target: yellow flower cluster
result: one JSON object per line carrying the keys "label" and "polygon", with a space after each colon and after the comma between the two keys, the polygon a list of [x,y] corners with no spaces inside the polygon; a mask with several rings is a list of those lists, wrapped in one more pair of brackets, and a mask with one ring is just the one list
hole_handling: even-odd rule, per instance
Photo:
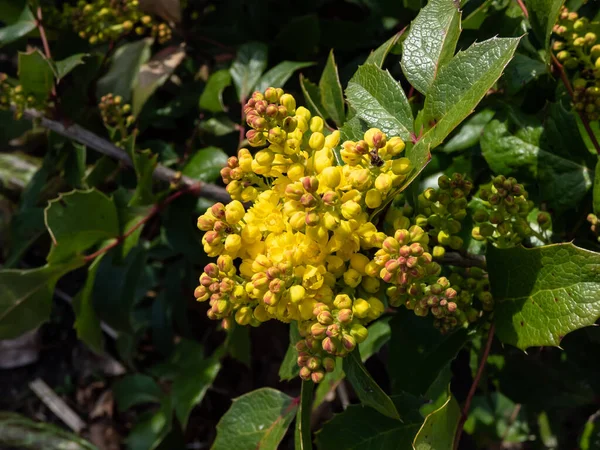
{"label": "yellow flower cluster", "polygon": [[195,294],[198,301],[210,301],[209,318],[223,319],[226,326],[232,318],[238,323],[256,325],[268,320],[297,321],[304,340],[298,344],[300,377],[318,382],[323,378],[325,371],[334,370],[334,356],[344,356],[367,337],[366,324],[380,316],[385,310],[380,278],[381,265],[370,256],[383,245],[388,237],[369,221],[370,214],[386,202],[405,181],[412,170],[410,160],[400,156],[406,146],[400,137],[389,138],[377,128],[366,131],[363,140],[342,142],[340,154],[346,165],[336,165],[334,152],[340,143],[339,130],[327,134],[323,118],[313,117],[305,107],[297,107],[295,98],[279,89],[269,88],[263,93],[255,92],[245,107],[247,123],[251,127],[246,136],[250,145],[261,148],[254,154],[242,148],[221,172],[233,201],[227,205],[215,204],[197,220],[199,229],[205,232],[202,243],[208,256],[218,256],[217,262],[206,266]]}

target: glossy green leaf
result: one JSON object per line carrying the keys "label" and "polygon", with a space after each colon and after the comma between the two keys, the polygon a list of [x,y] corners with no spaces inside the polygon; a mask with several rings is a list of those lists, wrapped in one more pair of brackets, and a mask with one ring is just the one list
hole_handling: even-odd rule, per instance
{"label": "glossy green leaf", "polygon": [[314,384],[312,381],[302,381],[300,400],[296,417],[295,438],[295,450],[312,450],[311,418],[313,398]]}
{"label": "glossy green leaf", "polygon": [[51,201],[45,210],[45,222],[52,239],[53,245],[47,258],[49,263],[55,263],[67,260],[75,255],[79,255],[98,242],[117,237],[119,233],[119,226],[117,212],[114,202],[104,194],[93,189],[88,191],[73,191],[65,194],[61,194],[58,198]]}
{"label": "glossy green leaf", "polygon": [[267,65],[268,48],[265,44],[256,42],[251,42],[243,45],[239,48],[236,58],[231,66],[230,71],[238,96],[239,102],[245,103],[255,87]]}
{"label": "glossy green leaf", "polygon": [[322,105],[330,118],[335,122],[338,127],[344,123],[345,117],[345,108],[342,87],[339,78],[337,66],[335,62],[334,55],[332,50],[329,55],[327,62],[319,82],[319,88]]}
{"label": "glossy green leaf", "polygon": [[231,75],[229,70],[223,69],[224,70],[219,70],[211,74],[199,100],[199,108],[216,113],[225,111],[226,109],[222,99],[223,92],[231,83]]}
{"label": "glossy green leaf", "polygon": [[409,142],[413,128],[413,119],[411,109],[405,94],[401,86],[389,73],[372,64],[366,64],[360,67],[349,82],[346,91],[346,96],[350,105],[355,109],[359,118],[363,120],[371,127],[376,127],[380,129],[390,137],[397,136]]}
{"label": "glossy green leaf", "polygon": [[290,340],[290,344],[279,369],[279,377],[281,381],[288,381],[294,379],[298,376],[299,370],[297,363],[298,353],[295,347],[296,344],[301,338],[298,328],[297,322],[291,322],[289,332]]}
{"label": "glossy green leaf", "polygon": [[269,87],[280,88],[284,87],[285,84],[293,74],[297,70],[314,65],[314,63],[310,62],[283,61],[272,68],[263,75],[258,82],[255,89],[259,91],[264,92]]}
{"label": "glossy green leaf", "polygon": [[59,81],[71,72],[76,67],[84,63],[84,58],[90,55],[83,53],[79,53],[70,56],[60,61],[54,61],[54,69],[56,77]]}
{"label": "glossy green leaf", "polygon": [[75,320],[74,327],[77,333],[77,337],[93,350],[97,353],[103,353],[103,348],[104,340],[101,327],[101,323],[94,309],[92,296],[93,292],[93,288],[98,267],[103,255],[101,255],[92,262],[88,269],[87,277],[83,288],[73,299],[73,307],[75,314]]}
{"label": "glossy green leaf", "polygon": [[[565,210],[579,203],[592,186],[591,171],[587,165],[593,161],[579,137],[569,132],[569,123],[573,118],[561,113],[546,118],[545,123],[530,120],[519,122],[513,119],[503,120],[492,120],[485,128],[481,141],[482,153],[494,173],[513,176],[522,181],[532,181],[544,187],[540,193],[542,199],[558,210]],[[554,109],[562,109],[561,105],[554,105]]]}
{"label": "glossy green leaf", "polygon": [[364,138],[364,134],[368,127],[356,116],[346,122],[340,129],[340,142],[344,142],[345,140],[349,140],[358,141]]}
{"label": "glossy green leaf", "polygon": [[171,46],[162,50],[152,57],[150,61],[140,66],[137,80],[133,86],[132,114],[137,117],[148,99],[157,89],[165,83],[184,59],[186,55],[185,49],[180,46]]}
{"label": "glossy green leaf", "polygon": [[460,408],[456,399],[450,394],[444,404],[426,416],[425,421],[415,437],[413,444],[413,450],[453,450],[454,446],[454,439],[461,414]]}
{"label": "glossy green leaf", "polygon": [[514,95],[520,91],[527,84],[543,75],[548,74],[548,68],[546,64],[538,59],[534,59],[520,53],[516,53],[513,59],[508,65],[505,71],[504,78],[506,86],[506,93],[509,95]]}
{"label": "glossy green leaf", "polygon": [[150,411],[140,415],[135,425],[131,430],[126,439],[127,447],[130,450],[153,450],[157,448],[167,436],[172,428],[172,422],[173,408],[171,400],[167,397],[163,397],[160,407],[156,412]]}
{"label": "glossy green leaf", "polygon": [[53,424],[49,423],[36,422],[22,415],[10,412],[0,412],[0,447],[4,448],[19,449],[78,450],[98,450],[98,448],[75,434],[66,431],[62,428]]}
{"label": "glossy green leaf", "polygon": [[271,449],[276,449],[284,436],[298,409],[298,403],[292,398],[281,392],[271,388],[261,388],[234,399],[232,405],[217,425],[217,436],[211,450],[254,450],[258,448]]}
{"label": "glossy green leaf", "polygon": [[5,28],[0,28],[0,47],[27,35],[37,27],[36,19],[31,11],[30,7],[26,4],[20,15],[15,23],[4,27]]}
{"label": "glossy green leaf", "polygon": [[506,66],[510,61],[519,42],[520,38],[493,38],[482,42],[476,43],[464,51],[461,51],[445,65],[439,69],[438,75],[430,86],[425,102],[423,123],[428,127],[432,127],[421,139],[430,145],[432,149],[442,143],[448,134],[468,116],[498,79]]}
{"label": "glossy green leaf", "polygon": [[155,197],[153,193],[153,174],[158,162],[158,155],[154,154],[148,149],[140,151],[134,150],[133,149],[127,153],[129,153],[133,161],[134,168],[137,178],[137,182],[134,193],[129,203],[130,206],[149,205],[155,203]]}
{"label": "glossy green leaf", "polygon": [[18,70],[19,80],[23,89],[23,93],[27,95],[32,95],[38,98],[43,99],[47,98],[53,88],[55,75],[52,67],[50,63],[46,58],[39,50],[35,49],[27,53],[18,52]]}
{"label": "glossy green leaf", "polygon": [[213,182],[220,177],[220,170],[227,164],[228,156],[222,149],[215,147],[208,147],[199,150],[192,156],[185,166],[182,172],[184,175],[200,181]]}
{"label": "glossy green leaf", "polygon": [[151,54],[150,48],[153,42],[152,38],[146,38],[121,45],[114,53],[110,67],[107,73],[98,80],[96,87],[96,94],[98,98],[106,94],[110,93],[121,96],[125,102],[129,102],[132,97],[132,91],[136,84],[141,66],[147,62],[150,58]]}
{"label": "glossy green leaf", "polygon": [[85,184],[87,151],[86,146],[73,142],[69,147],[67,157],[64,164],[64,175],[65,179],[70,186],[76,189],[82,189],[87,187]]}
{"label": "glossy green leaf", "polygon": [[303,93],[307,108],[308,108],[312,115],[317,115],[325,119],[327,118],[326,112],[322,104],[320,91],[318,86],[312,82],[307,78],[300,74],[300,86]]}
{"label": "glossy green leaf", "polygon": [[369,56],[365,61],[365,64],[373,64],[380,68],[382,68],[387,56],[391,49],[395,46],[402,34],[402,31],[394,35],[385,42],[379,47],[371,52]]}
{"label": "glossy green leaf", "polygon": [[465,120],[458,130],[443,146],[443,152],[450,153],[465,150],[473,146],[478,144],[483,134],[485,126],[491,121],[495,114],[495,111],[488,109],[484,109]]}
{"label": "glossy green leaf", "polygon": [[444,65],[453,57],[460,32],[460,22],[461,14],[453,0],[430,0],[428,4],[421,10],[411,25],[406,38],[403,43],[403,49],[401,65],[406,77],[411,84],[424,95],[428,93],[429,89]]}
{"label": "glossy green leaf", "polygon": [[356,393],[362,404],[372,407],[382,414],[393,419],[400,420],[400,416],[394,404],[389,397],[373,379],[363,364],[361,360],[358,348],[344,358],[344,371],[348,380],[352,385]]}
{"label": "glossy green leaf", "polygon": [[79,259],[73,259],[67,263],[47,265],[40,268],[25,270],[8,269],[0,270],[0,339],[10,339],[18,337],[25,332],[33,329],[49,319],[50,315],[55,284],[65,274],[83,265],[83,261]]}
{"label": "glossy green leaf", "polygon": [[113,384],[112,391],[119,411],[123,412],[134,406],[147,403],[160,403],[163,396],[163,393],[156,381],[149,376],[142,374],[132,374],[126,376]]}
{"label": "glossy green leaf", "polygon": [[238,124],[235,123],[230,119],[226,116],[213,117],[205,121],[200,122],[199,127],[202,130],[208,133],[213,134],[218,137],[226,135],[237,131]]}
{"label": "glossy green leaf", "polygon": [[495,317],[497,336],[504,342],[525,349],[532,346],[558,346],[566,334],[577,329],[594,324],[600,316],[600,254],[579,248],[570,243],[564,243],[529,249],[519,247],[508,249],[499,249],[489,246],[486,257],[492,291],[496,302]]}
{"label": "glossy green leaf", "polygon": [[594,180],[593,193],[593,210],[596,215],[600,215],[600,158],[596,164]]}
{"label": "glossy green leaf", "polygon": [[548,49],[553,26],[555,25],[558,20],[560,10],[564,3],[564,0],[524,0],[529,14],[529,21],[536,35],[542,44]]}

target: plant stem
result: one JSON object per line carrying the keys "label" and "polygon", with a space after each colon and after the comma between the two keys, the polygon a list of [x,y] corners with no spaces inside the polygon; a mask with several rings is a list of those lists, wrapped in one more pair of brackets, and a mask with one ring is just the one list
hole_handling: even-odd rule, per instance
{"label": "plant stem", "polygon": [[[570,83],[566,73],[562,64],[561,64],[553,53],[551,53],[552,61],[553,65],[555,66],[564,85],[572,99],[574,98],[574,91]],[[588,135],[597,153],[600,155],[600,144],[597,139],[593,131],[585,114],[581,111],[577,111],[577,112]]]}
{"label": "plant stem", "polygon": [[296,419],[295,446],[296,450],[312,450],[311,421],[314,384],[312,381],[302,381],[301,394]]}
{"label": "plant stem", "polygon": [[238,148],[240,148],[244,139],[245,135],[245,128],[244,123],[245,117],[244,110],[246,102],[246,98],[242,98],[241,101],[241,115],[239,131],[239,139]]}
{"label": "plant stem", "polygon": [[[43,24],[42,19],[42,11],[41,7],[37,7],[37,13],[36,24],[38,29],[44,50],[45,55],[49,62],[52,60],[52,57],[49,45]],[[56,98],[57,93],[56,92],[56,86],[53,84],[51,93],[53,98]]]}
{"label": "plant stem", "polygon": [[139,221],[135,224],[122,235],[114,239],[111,243],[91,254],[86,256],[83,260],[87,263],[92,261],[97,257],[120,245],[124,240],[135,232],[139,228],[145,224],[168,205],[178,198],[185,194],[191,193],[195,193],[201,189],[201,185],[199,183],[194,186],[187,187],[172,194],[159,203],[153,206],[148,213]]}
{"label": "plant stem", "polygon": [[458,449],[463,430],[471,405],[474,396],[481,378],[486,363],[489,355],[495,331],[495,325],[493,322],[490,327],[487,342],[476,374],[466,399],[458,425],[454,441],[454,450]]}

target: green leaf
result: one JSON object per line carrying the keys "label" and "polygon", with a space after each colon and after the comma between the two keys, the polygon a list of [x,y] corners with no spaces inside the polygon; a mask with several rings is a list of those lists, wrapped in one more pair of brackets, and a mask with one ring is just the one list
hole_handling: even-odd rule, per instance
{"label": "green leaf", "polygon": [[370,408],[365,408],[361,405],[350,405],[343,413],[335,415],[332,420],[326,423],[316,436],[317,448],[325,450],[331,449],[342,450],[349,450],[372,449],[384,450],[411,449],[413,441],[422,424],[423,420],[417,409],[422,405],[421,401],[412,396],[406,394],[392,397],[395,406],[402,414],[404,421],[389,418]]}
{"label": "green leaf", "polygon": [[73,298],[73,307],[75,314],[75,320],[74,327],[77,333],[77,337],[98,354],[102,353],[104,340],[101,327],[101,323],[94,310],[92,296],[95,279],[98,267],[103,255],[95,259],[89,267],[86,281],[82,290]]}
{"label": "green leaf", "polygon": [[158,155],[153,153],[148,149],[140,151],[133,149],[128,152],[133,161],[134,169],[136,173],[137,182],[134,194],[130,200],[129,206],[148,205],[155,203],[155,197],[153,193],[153,174],[158,162]]}
{"label": "green leaf", "polygon": [[428,94],[425,100],[423,123],[427,126],[434,126],[420,139],[431,145],[431,149],[441,144],[448,134],[468,116],[498,79],[509,62],[521,38],[493,38],[486,41],[474,44],[466,50],[460,52],[445,65],[441,67],[437,76],[428,90]]}
{"label": "green leaf", "polygon": [[84,63],[83,59],[90,54],[81,53],[72,55],[63,60],[54,62],[54,70],[57,80],[59,81],[67,75],[76,67]]}
{"label": "green leaf", "polygon": [[319,82],[319,88],[322,105],[330,118],[335,122],[338,127],[344,123],[345,117],[345,113],[344,100],[342,88],[339,78],[337,67],[332,49],[329,55],[327,62]]}
{"label": "green leaf", "polygon": [[505,92],[509,95],[514,95],[520,91],[525,85],[545,74],[548,74],[548,69],[545,63],[537,59],[533,59],[528,56],[518,53],[517,53],[507,67],[505,71],[504,78],[507,87]]}
{"label": "green leaf", "polygon": [[394,35],[383,44],[379,47],[371,52],[369,56],[365,61],[365,64],[373,64],[380,68],[382,68],[386,58],[391,49],[395,46],[402,34],[402,31]]}
{"label": "green leaf", "polygon": [[325,119],[327,118],[325,110],[322,104],[321,96],[320,91],[317,85],[313,83],[307,78],[300,74],[300,86],[304,96],[307,108],[308,108],[312,115],[317,115]]}
{"label": "green leaf", "polygon": [[495,114],[495,111],[489,109],[485,109],[472,116],[462,124],[458,130],[443,146],[443,151],[447,153],[462,151],[478,144],[484,131],[485,126],[491,121]]}
{"label": "green leaf", "polygon": [[594,324],[600,316],[600,254],[579,248],[570,243],[565,243],[529,249],[521,247],[506,249],[499,249],[489,246],[486,255],[492,293],[496,302],[495,319],[497,336],[504,342],[525,349],[532,346],[558,346],[565,335],[574,330]]}
{"label": "green leaf", "polygon": [[282,88],[292,75],[297,70],[314,65],[314,63],[310,62],[283,61],[272,68],[263,75],[258,82],[255,89],[263,93],[268,87]]}
{"label": "green leaf", "polygon": [[594,180],[593,193],[593,210],[596,215],[600,215],[600,158],[596,164]]}
{"label": "green leaf", "polygon": [[98,450],[98,448],[75,434],[68,432],[57,426],[49,423],[36,422],[22,415],[10,412],[0,412],[0,447],[5,448],[25,449],[72,450]]}
{"label": "green leaf", "polygon": [[541,43],[548,49],[553,26],[556,24],[564,0],[524,0],[529,14],[529,21],[533,30]]}
{"label": "green leaf", "polygon": [[18,337],[25,332],[33,329],[49,319],[52,305],[52,299],[56,282],[65,274],[83,265],[83,261],[79,259],[73,259],[67,263],[61,264],[47,265],[40,268],[25,270],[5,269],[0,271],[0,339],[10,339]]}
{"label": "green leaf", "polygon": [[221,351],[217,350],[211,358],[207,359],[202,359],[198,358],[189,364],[183,365],[179,371],[173,382],[171,394],[175,407],[175,412],[179,422],[184,430],[187,426],[187,423],[191,412],[194,407],[201,402],[208,389],[213,383],[221,367],[219,359]]}
{"label": "green leaf", "polygon": [[19,17],[15,23],[0,29],[0,47],[25,36],[36,28],[37,26],[36,20],[28,5],[26,4]]}
{"label": "green leaf", "polygon": [[251,343],[250,328],[246,326],[242,326],[235,323],[229,331],[228,329],[228,336],[226,342],[226,347],[231,357],[243,363],[249,368],[251,365]]}
{"label": "green leaf", "polygon": [[580,202],[592,186],[591,171],[587,167],[593,160],[578,135],[570,132],[569,124],[574,119],[561,112],[563,106],[556,104],[551,107],[554,112],[544,123],[534,120],[524,119],[520,122],[513,118],[506,120],[492,120],[485,128],[481,141],[482,153],[492,171],[509,176],[514,176],[523,181],[531,181],[545,187],[541,192],[541,200],[546,201],[557,210],[569,209]]}
{"label": "green leaf", "polygon": [[183,175],[190,177],[196,180],[208,182],[213,182],[219,178],[221,169],[227,164],[228,156],[222,149],[215,147],[207,147],[197,151],[189,160],[182,171]]}
{"label": "green leaf", "polygon": [[589,418],[585,425],[585,426],[579,441],[579,446],[581,450],[596,450],[600,449],[600,440],[599,413],[597,412],[590,416]]}
{"label": "green leaf", "polygon": [[228,117],[224,116],[225,117],[213,117],[205,121],[200,122],[199,128],[205,132],[213,134],[218,137],[226,135],[231,133],[237,131],[237,124],[232,121]]}
{"label": "green leaf", "polygon": [[199,108],[215,113],[225,111],[226,109],[222,99],[223,92],[231,83],[231,75],[229,70],[223,69],[224,70],[219,70],[211,74],[201,95],[199,101]]}
{"label": "green leaf", "polygon": [[453,56],[460,33],[460,22],[461,14],[453,0],[430,0],[428,4],[421,10],[411,25],[407,36],[403,43],[403,49],[401,65],[407,79],[415,88],[423,94],[427,94],[437,76],[443,67]]}
{"label": "green leaf", "polygon": [[147,403],[160,403],[164,395],[156,381],[149,376],[142,374],[132,374],[126,376],[112,385],[112,390],[119,411],[123,412],[134,406]]}
{"label": "green leaf", "polygon": [[186,52],[182,46],[171,46],[162,50],[152,57],[150,61],[140,66],[137,81],[133,86],[133,91],[132,112],[134,116],[138,116],[143,106],[156,90],[165,83],[185,58]]}
{"label": "green leaf", "polygon": [[289,333],[290,344],[279,369],[279,375],[280,381],[288,381],[296,378],[299,372],[299,368],[297,363],[298,353],[295,347],[296,344],[301,338],[298,328],[298,324],[295,321],[290,324]]}
{"label": "green leaf", "polygon": [[301,390],[300,401],[296,417],[295,440],[295,450],[312,450],[312,436],[310,427],[311,421],[312,408],[314,384],[312,381],[304,381],[303,379]]}
{"label": "green leaf", "polygon": [[217,426],[217,436],[211,450],[254,450],[258,448],[275,449],[283,438],[298,409],[297,401],[283,393],[271,388],[262,388],[234,399],[232,405],[219,422]]}
{"label": "green leaf", "polygon": [[67,157],[64,164],[64,175],[65,179],[70,186],[76,189],[86,188],[84,181],[86,174],[86,167],[87,151],[85,146],[78,143],[72,142],[68,147]]}
{"label": "green leaf", "polygon": [[67,260],[75,255],[79,255],[98,242],[117,237],[119,233],[119,226],[117,212],[114,202],[104,194],[93,189],[86,191],[74,191],[64,194],[60,194],[58,198],[51,201],[45,210],[45,222],[52,239],[53,245],[47,258],[49,263],[55,263]]}
{"label": "green leaf", "polygon": [[389,341],[391,336],[390,318],[386,317],[378,320],[370,325],[368,328],[368,335],[364,342],[359,345],[360,353],[363,362],[379,351],[383,345]]}
{"label": "green leaf", "polygon": [[346,122],[340,129],[340,141],[343,142],[346,140],[358,141],[364,138],[364,134],[367,128],[361,120],[356,116]]}
{"label": "green leaf", "polygon": [[110,93],[121,96],[125,102],[129,102],[132,95],[132,90],[136,84],[140,68],[144,64],[150,59],[151,53],[150,48],[153,42],[153,38],[147,38],[124,44],[115,51],[110,68],[106,74],[98,80],[96,88],[96,94],[98,98],[106,94]]}
{"label": "green leaf", "polygon": [[173,408],[172,403],[169,397],[163,397],[160,407],[156,412],[149,412],[142,414],[126,438],[127,448],[131,450],[155,450],[167,436],[172,428],[172,422]]}
{"label": "green leaf", "polygon": [[355,109],[359,118],[363,120],[371,127],[377,127],[387,134],[388,138],[399,136],[405,141],[409,141],[413,130],[413,119],[411,109],[405,94],[401,86],[389,73],[372,64],[366,64],[360,67],[349,82],[346,91],[346,96],[350,105]]}
{"label": "green leaf", "polygon": [[[468,334],[466,330],[462,329],[448,335],[443,335],[433,325],[433,321],[416,316],[412,311],[404,310],[393,318],[390,323],[391,331],[391,337],[389,351],[390,356],[388,368],[391,381],[393,393],[407,392],[416,395],[423,395],[429,388],[439,373],[452,362],[460,350],[467,342]],[[419,345],[406,345],[407,342],[419,342]]]}
{"label": "green leaf", "polygon": [[251,42],[241,46],[238,51],[236,58],[231,66],[230,71],[238,96],[239,102],[245,103],[255,87],[267,65],[268,48],[265,44],[256,42]]}
{"label": "green leaf", "polygon": [[324,378],[317,386],[313,403],[313,411],[316,411],[321,404],[325,401],[330,392],[334,391],[340,383],[344,380],[345,376],[343,369],[343,363],[341,358],[336,358],[336,364],[334,369],[332,372],[326,373]]}
{"label": "green leaf", "polygon": [[54,85],[54,72],[49,61],[46,58],[39,50],[35,49],[27,53],[18,52],[18,71],[19,79],[25,95],[32,95],[40,99],[46,99],[50,93]]}
{"label": "green leaf", "polygon": [[445,403],[426,417],[424,422],[417,434],[413,443],[414,450],[452,450],[454,447],[454,440],[461,413],[459,405],[455,398],[450,394]]}
{"label": "green leaf", "polygon": [[364,366],[360,358],[360,354],[358,348],[344,358],[344,370],[358,397],[364,405],[370,406],[386,416],[395,419],[400,420],[400,416],[394,404],[388,396],[372,378]]}

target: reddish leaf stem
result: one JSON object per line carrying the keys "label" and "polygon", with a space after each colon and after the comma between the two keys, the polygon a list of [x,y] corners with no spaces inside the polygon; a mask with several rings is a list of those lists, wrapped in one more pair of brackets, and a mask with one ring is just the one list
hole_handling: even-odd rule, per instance
{"label": "reddish leaf stem", "polygon": [[[45,55],[50,64],[52,60],[51,52],[43,24],[42,17],[42,11],[41,7],[37,7],[37,13],[36,24],[40,34],[40,36],[44,50]],[[54,86],[53,84],[51,93],[53,98],[56,98],[57,93],[55,84]]]}
{"label": "reddish leaf stem", "polygon": [[457,428],[456,435],[454,441],[454,449],[457,450],[462,434],[463,430],[471,405],[474,396],[483,373],[483,371],[489,355],[495,332],[495,324],[492,322],[489,332],[486,344],[477,372],[467,396]]}
{"label": "reddish leaf stem", "polygon": [[147,214],[140,221],[135,224],[122,235],[114,239],[111,243],[91,254],[86,256],[83,260],[87,263],[92,261],[97,257],[116,247],[139,228],[145,224],[168,205],[181,196],[190,193],[197,194],[201,187],[200,183],[180,190],[172,194],[159,203],[153,206]]}
{"label": "reddish leaf stem", "polygon": [[526,18],[529,19],[529,15],[525,5],[522,0],[517,0],[517,2],[523,13]]}

